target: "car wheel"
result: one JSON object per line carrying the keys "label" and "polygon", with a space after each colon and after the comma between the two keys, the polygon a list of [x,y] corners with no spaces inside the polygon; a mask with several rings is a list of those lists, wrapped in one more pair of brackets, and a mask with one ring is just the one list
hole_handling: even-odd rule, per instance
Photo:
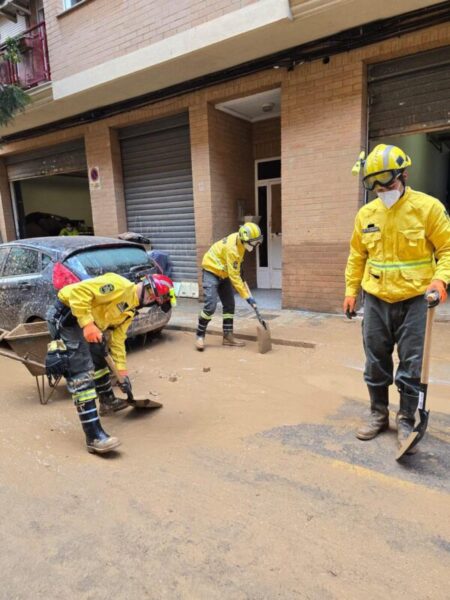
{"label": "car wheel", "polygon": [[149,332],[148,333],[147,335],[152,338],[159,338],[164,328],[160,328]]}

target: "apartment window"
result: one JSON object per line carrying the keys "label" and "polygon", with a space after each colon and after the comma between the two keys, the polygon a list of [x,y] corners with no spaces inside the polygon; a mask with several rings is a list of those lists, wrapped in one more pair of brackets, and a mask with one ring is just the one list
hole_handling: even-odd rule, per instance
{"label": "apartment window", "polygon": [[67,9],[68,9],[74,6],[79,3],[85,1],[83,0],[64,0],[64,8]]}
{"label": "apartment window", "polygon": [[36,7],[37,24],[45,21],[45,17],[43,4],[43,0],[38,0]]}

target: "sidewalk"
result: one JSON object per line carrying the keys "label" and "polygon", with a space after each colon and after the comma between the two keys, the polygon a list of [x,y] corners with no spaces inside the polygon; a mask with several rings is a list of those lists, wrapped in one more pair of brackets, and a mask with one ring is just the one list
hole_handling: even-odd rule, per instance
{"label": "sidewalk", "polygon": [[[270,327],[273,344],[297,347],[306,347],[313,348],[323,340],[322,336],[314,329],[332,321],[347,321],[346,317],[342,314],[317,313],[308,311],[281,309],[280,295],[270,290],[258,290],[255,294],[261,314]],[[197,324],[198,315],[201,309],[202,305],[197,299],[179,298],[177,306],[172,312],[172,317],[166,329],[186,331],[195,333]],[[257,320],[253,311],[245,301],[236,295],[235,328],[235,336],[241,339],[255,341]],[[222,335],[221,305],[220,304],[208,328],[208,335]],[[450,322],[450,301],[438,307],[435,318],[435,322]],[[363,311],[359,311],[357,321],[361,320]]]}
{"label": "sidewalk", "polygon": [[[298,347],[314,348],[318,341],[311,334],[311,327],[330,319],[344,320],[343,316],[292,310],[285,310],[269,308],[264,308],[264,303],[259,303],[261,313],[271,330],[272,340],[274,344]],[[202,306],[196,299],[178,298],[177,307],[173,310],[171,320],[165,329],[188,331],[194,334],[196,330],[198,315]],[[236,302],[234,333],[238,338],[251,341],[256,341],[256,327],[258,322],[253,311],[246,302],[237,297]],[[222,335],[222,326],[221,307],[219,306],[208,328],[208,335]]]}

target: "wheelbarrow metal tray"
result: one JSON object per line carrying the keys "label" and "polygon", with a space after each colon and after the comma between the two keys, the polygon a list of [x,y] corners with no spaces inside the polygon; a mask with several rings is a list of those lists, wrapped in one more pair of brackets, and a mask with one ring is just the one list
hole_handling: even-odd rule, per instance
{"label": "wheelbarrow metal tray", "polygon": [[43,367],[39,367],[34,364],[30,364],[24,363],[27,368],[32,375],[37,376],[45,374],[45,359],[47,352],[48,343],[52,340],[46,322],[40,322],[24,323],[20,324],[12,330],[3,338],[17,355],[25,360],[29,359],[35,363],[40,363]]}

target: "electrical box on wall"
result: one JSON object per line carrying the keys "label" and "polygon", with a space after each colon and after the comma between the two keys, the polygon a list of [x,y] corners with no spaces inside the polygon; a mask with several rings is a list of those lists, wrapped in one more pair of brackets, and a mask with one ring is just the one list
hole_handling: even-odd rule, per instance
{"label": "electrical box on wall", "polygon": [[192,298],[199,298],[199,288],[198,283],[194,282],[174,282],[174,288],[176,297],[183,298],[181,297]]}

